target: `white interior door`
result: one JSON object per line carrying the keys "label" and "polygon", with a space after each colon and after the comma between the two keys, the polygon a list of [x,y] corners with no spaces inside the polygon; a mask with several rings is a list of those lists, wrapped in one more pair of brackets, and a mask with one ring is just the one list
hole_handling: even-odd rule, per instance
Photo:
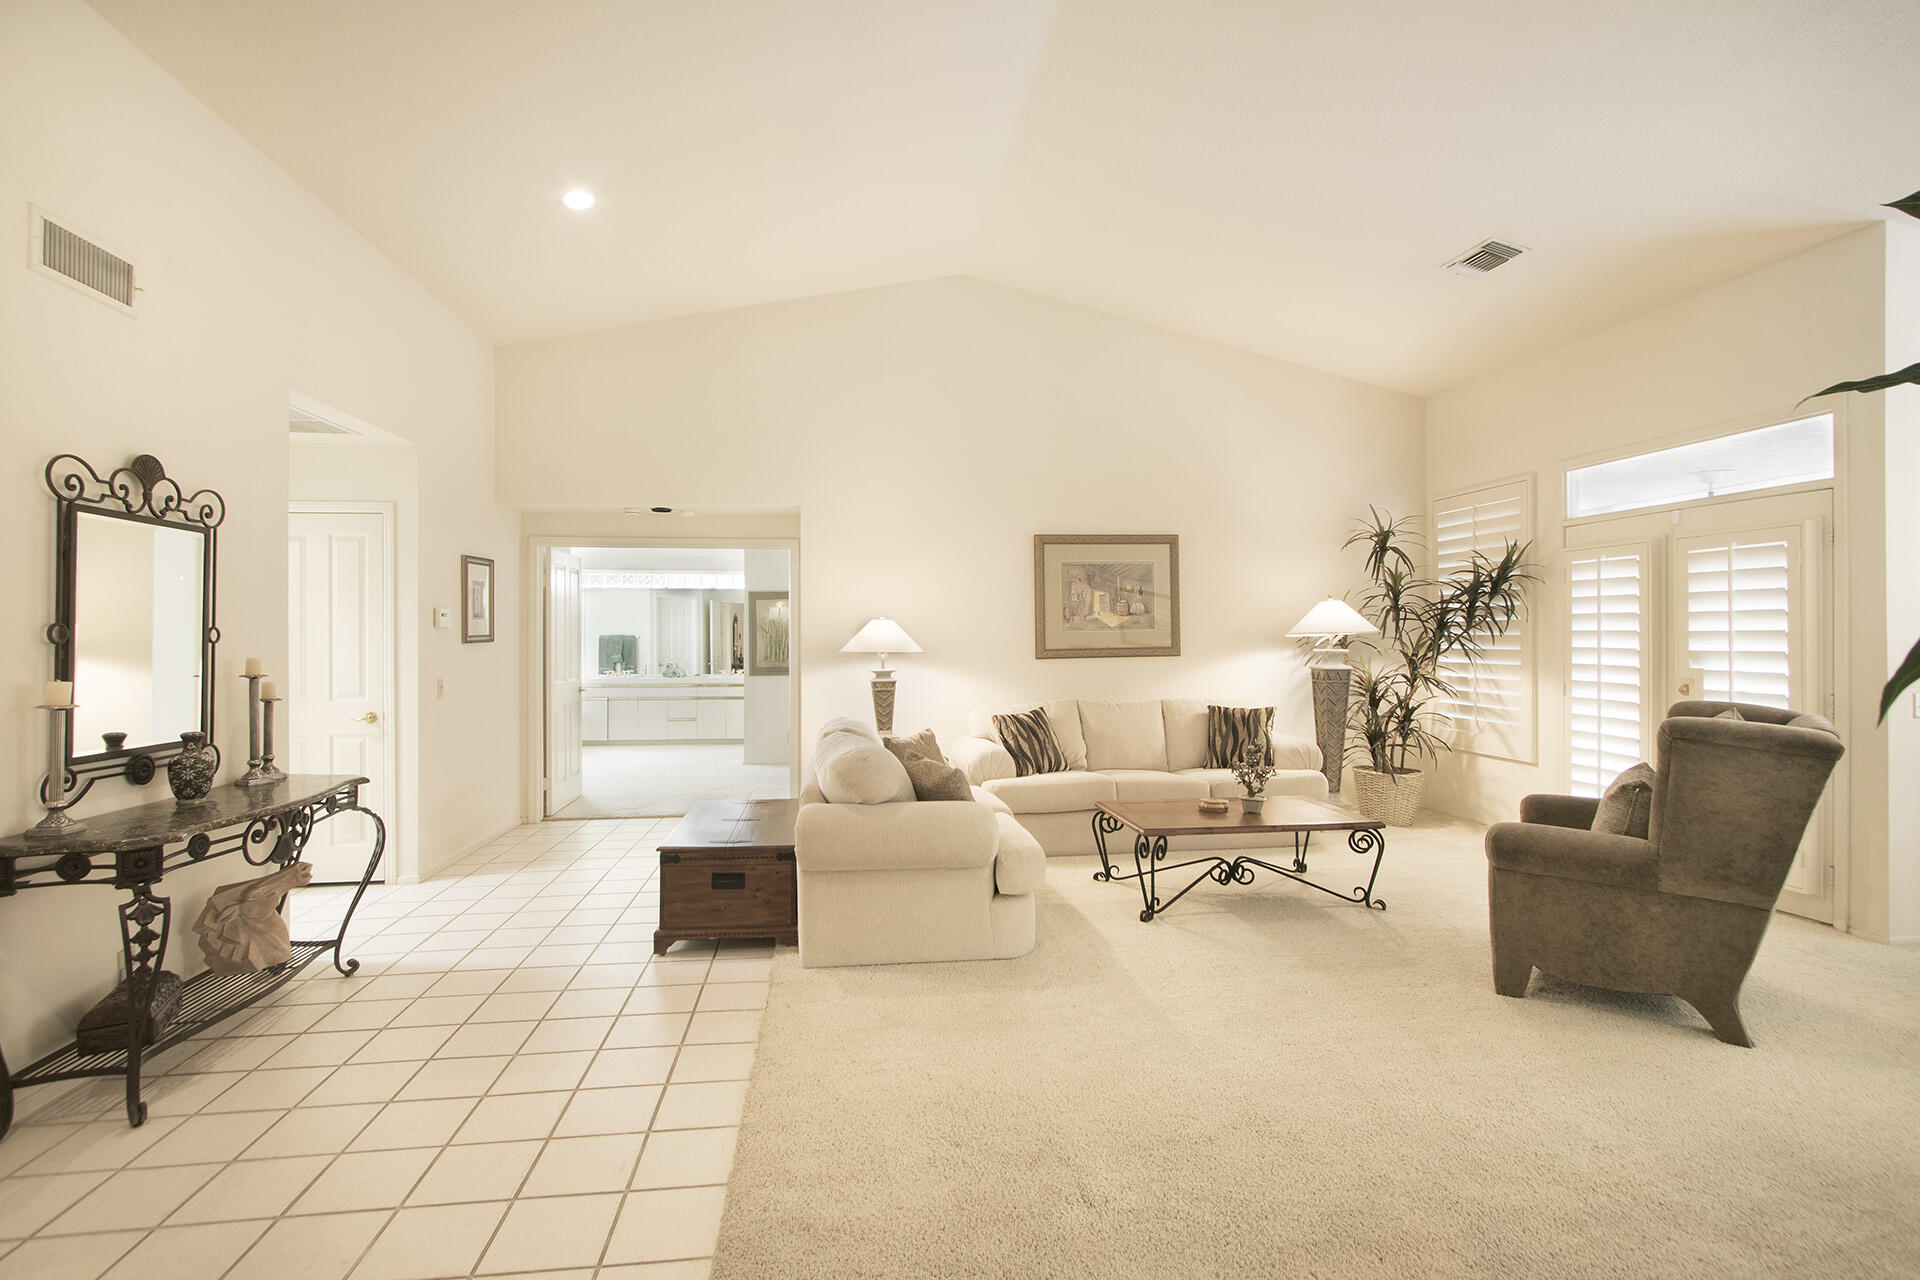
{"label": "white interior door", "polygon": [[[394,793],[391,737],[394,636],[389,608],[391,539],[387,515],[381,512],[298,509],[289,512],[289,673],[281,690],[278,725],[287,752],[283,767],[295,773],[363,775],[372,781],[362,792],[364,803],[387,820],[389,832],[398,829],[389,806]],[[359,814],[343,814],[316,824],[305,853],[315,882],[358,882],[373,848],[374,826]],[[389,846],[378,879],[384,879],[398,852]]]}
{"label": "white interior door", "polygon": [[[1670,689],[1679,696],[1748,703],[1821,714],[1829,711],[1822,625],[1824,518],[1809,518],[1798,522],[1726,529],[1674,539],[1672,563],[1674,595]],[[1784,911],[1832,922],[1830,803],[1823,798],[1787,878],[1780,904]]]}
{"label": "white interior door", "polygon": [[546,603],[546,816],[551,817],[582,795],[581,645],[580,636],[580,558],[556,548],[549,552]]}

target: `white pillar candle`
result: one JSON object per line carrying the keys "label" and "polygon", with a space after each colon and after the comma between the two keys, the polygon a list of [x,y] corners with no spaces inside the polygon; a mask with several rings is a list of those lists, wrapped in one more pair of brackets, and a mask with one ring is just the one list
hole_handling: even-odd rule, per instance
{"label": "white pillar candle", "polygon": [[271,701],[277,699],[277,681],[266,680],[261,683],[261,697],[263,701]]}
{"label": "white pillar candle", "polygon": [[52,681],[45,684],[44,695],[44,704],[51,707],[64,707],[72,705],[73,691],[73,681]]}
{"label": "white pillar candle", "polygon": [[263,659],[256,657],[247,657],[245,661],[244,674],[249,677],[257,677],[263,675]]}

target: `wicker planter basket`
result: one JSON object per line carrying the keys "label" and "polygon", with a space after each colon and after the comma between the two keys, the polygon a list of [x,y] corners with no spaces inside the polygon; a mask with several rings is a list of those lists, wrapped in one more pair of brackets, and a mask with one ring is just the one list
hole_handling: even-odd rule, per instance
{"label": "wicker planter basket", "polygon": [[1385,774],[1369,766],[1355,766],[1352,771],[1356,806],[1364,816],[1384,821],[1388,826],[1401,827],[1411,826],[1421,806],[1424,789],[1425,777],[1422,771],[1412,770],[1394,775]]}

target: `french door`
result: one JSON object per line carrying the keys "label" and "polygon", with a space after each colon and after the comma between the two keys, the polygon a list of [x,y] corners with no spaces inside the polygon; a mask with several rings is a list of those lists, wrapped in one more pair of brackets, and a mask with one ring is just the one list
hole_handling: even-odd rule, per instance
{"label": "french door", "polygon": [[[1569,649],[1567,697],[1571,785],[1578,794],[1598,795],[1615,775],[1639,760],[1653,760],[1655,728],[1671,702],[1690,699],[1731,701],[1831,715],[1830,492],[1819,491],[1694,506],[1569,526],[1566,531]],[[1833,921],[1832,805],[1829,787],[1786,882],[1780,909],[1827,922]]]}

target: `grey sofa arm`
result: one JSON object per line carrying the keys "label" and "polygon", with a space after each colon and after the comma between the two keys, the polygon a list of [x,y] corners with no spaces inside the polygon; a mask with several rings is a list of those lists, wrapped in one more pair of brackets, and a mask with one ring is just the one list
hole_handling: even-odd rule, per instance
{"label": "grey sofa arm", "polygon": [[1543,794],[1535,794],[1524,797],[1520,807],[1520,821],[1524,823],[1574,829],[1590,830],[1600,802],[1598,798]]}

